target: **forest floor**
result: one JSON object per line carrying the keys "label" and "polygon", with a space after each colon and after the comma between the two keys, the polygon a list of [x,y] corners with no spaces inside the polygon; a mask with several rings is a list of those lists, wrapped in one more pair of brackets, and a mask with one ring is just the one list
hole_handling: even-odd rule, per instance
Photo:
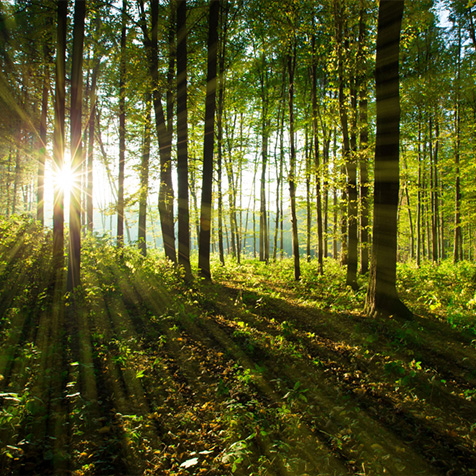
{"label": "forest floor", "polygon": [[20,221],[0,222],[0,473],[4,475],[70,474],[75,475],[370,475],[476,475],[476,339],[474,265],[468,263],[399,267],[399,292],[415,314],[414,321],[368,319],[362,312],[366,279],[357,293],[344,285],[344,270],[331,260],[326,262],[324,277],[318,275],[315,263],[303,263],[303,279],[295,284],[290,260],[267,265],[251,260],[214,267],[214,282],[185,285],[175,270],[152,252],[145,259],[129,247],[120,252],[104,241],[87,239],[83,241],[82,286],[72,297],[54,286],[51,271],[51,238],[30,222]]}

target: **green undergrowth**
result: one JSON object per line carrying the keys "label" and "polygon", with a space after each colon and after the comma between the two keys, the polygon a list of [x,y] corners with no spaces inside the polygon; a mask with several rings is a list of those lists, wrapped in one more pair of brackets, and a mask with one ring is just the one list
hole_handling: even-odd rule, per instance
{"label": "green undergrowth", "polygon": [[[315,262],[302,262],[302,280],[294,282],[292,259],[265,264],[251,259],[220,265],[214,256],[212,265],[213,283],[198,279],[191,283],[155,249],[143,257],[135,248],[118,249],[110,238],[85,236],[82,242],[82,284],[72,295],[64,292],[64,283],[55,283],[51,275],[51,235],[36,224],[20,219],[0,223],[1,330],[0,335],[0,473],[7,475],[71,474],[77,476],[109,474],[140,475],[301,475],[476,475],[476,356],[472,310],[474,266],[469,263],[414,266],[410,264],[399,265],[398,284],[402,297],[415,314],[414,320],[404,324],[392,319],[370,319],[362,314],[367,277],[360,277],[357,292],[345,285],[345,269],[333,260],[326,260],[322,277]],[[196,276],[196,255],[192,264]]]}
{"label": "green undergrowth", "polygon": [[398,268],[398,283],[401,296],[410,302],[414,311],[426,315],[431,315],[447,321],[455,328],[463,329],[476,336],[476,283],[475,279],[476,273],[476,264],[466,261],[455,264],[448,259],[439,264],[427,262],[417,267],[415,263],[400,264]]}

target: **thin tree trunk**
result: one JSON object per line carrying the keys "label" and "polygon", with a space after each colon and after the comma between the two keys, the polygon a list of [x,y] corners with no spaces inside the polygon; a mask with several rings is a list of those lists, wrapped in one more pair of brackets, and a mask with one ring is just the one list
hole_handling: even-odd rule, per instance
{"label": "thin tree trunk", "polygon": [[216,104],[215,104],[217,84],[217,65],[218,43],[219,0],[211,0],[210,4],[209,13],[208,48],[207,69],[207,84],[205,114],[205,129],[204,133],[203,166],[200,228],[199,247],[199,272],[201,277],[211,280],[210,261],[210,249],[212,205],[213,163],[215,114]]}
{"label": "thin tree trunk", "polygon": [[[94,153],[94,149],[96,117],[97,101],[96,97],[97,79],[99,73],[100,61],[96,53],[93,58],[93,68],[90,93],[90,111],[88,135],[89,140],[88,145],[87,172],[87,192],[86,197],[87,205],[87,226],[88,232],[92,233],[94,224],[93,207],[94,209],[93,196],[93,175]],[[96,29],[99,30],[100,23],[98,19]]]}
{"label": "thin tree trunk", "polygon": [[12,216],[17,212],[17,202],[18,192],[20,188],[21,166],[21,162],[20,147],[18,144],[16,148],[15,161],[15,165],[14,184],[13,188],[12,211]]}
{"label": "thin tree trunk", "polygon": [[[81,170],[84,160],[82,146],[82,75],[84,33],[84,25],[86,13],[86,1],[76,0],[74,14],[73,43],[71,80],[71,155],[72,159],[71,166],[73,173],[77,173]],[[81,226],[81,197],[80,180],[76,180],[77,187],[72,187],[70,198],[70,212],[69,219],[70,237],[67,288],[70,291],[74,290],[80,283]]]}
{"label": "thin tree trunk", "polygon": [[48,47],[44,46],[45,56],[45,65],[43,66],[43,70],[42,101],[39,134],[39,157],[38,174],[37,197],[37,220],[44,224],[44,183],[46,151],[47,135],[48,94],[49,92],[49,66],[47,63],[49,55],[48,51]]}
{"label": "thin tree trunk", "polygon": [[347,270],[346,283],[354,289],[358,289],[357,277],[358,255],[358,225],[357,221],[358,209],[357,176],[357,139],[356,135],[357,123],[357,92],[354,84],[350,91],[351,99],[351,105],[353,113],[352,124],[350,134],[350,150],[349,161],[347,162],[348,190],[348,262]]}
{"label": "thin tree trunk", "polygon": [[266,112],[263,110],[262,125],[262,132],[261,167],[260,190],[260,218],[259,241],[259,257],[260,261],[268,262],[269,256],[269,247],[267,254],[266,252],[268,240],[267,214],[266,197],[266,174],[268,150],[268,136],[266,120]]}
{"label": "thin tree trunk", "polygon": [[290,154],[290,160],[288,180],[290,197],[292,230],[292,243],[294,263],[294,278],[297,282],[301,277],[300,265],[300,260],[298,234],[298,228],[296,208],[296,179],[295,175],[296,163],[296,158],[294,134],[294,77],[296,62],[296,44],[294,44],[292,53],[288,53],[287,58],[289,86],[288,90],[289,104],[289,132]]}
{"label": "thin tree trunk", "polygon": [[368,156],[368,130],[367,107],[367,92],[366,87],[362,86],[360,93],[359,107],[360,127],[360,191],[360,201],[361,205],[360,216],[360,231],[361,235],[360,258],[360,274],[367,274],[369,265],[369,248],[370,244],[369,235],[369,217],[370,213],[369,198]]}
{"label": "thin tree trunk", "polygon": [[439,204],[440,200],[439,189],[438,164],[439,156],[439,120],[438,113],[436,110],[435,139],[434,152],[433,156],[434,162],[434,206],[435,226],[436,254],[437,260],[442,260],[442,250],[440,246],[441,241],[440,238],[441,231],[440,224],[440,208]]}
{"label": "thin tree trunk", "polygon": [[338,213],[337,186],[337,174],[338,176],[337,167],[337,130],[335,126],[334,129],[333,154],[333,173],[334,177],[333,184],[333,259],[336,260],[338,259]]}
{"label": "thin tree trunk", "polygon": [[422,236],[421,232],[422,228],[422,213],[421,215],[422,207],[422,169],[421,146],[421,114],[419,114],[418,144],[418,172],[417,195],[417,206],[416,229],[416,236],[417,240],[416,249],[417,247],[416,256],[417,266],[419,267],[421,263],[422,240]]}
{"label": "thin tree trunk", "polygon": [[327,138],[324,134],[323,149],[322,174],[323,178],[323,213],[322,223],[323,235],[323,256],[326,257],[328,256],[328,239],[329,231],[328,233],[329,219],[329,166],[328,168],[329,159],[331,135],[330,130]]}
{"label": "thin tree trunk", "polygon": [[147,213],[147,205],[149,178],[149,164],[150,158],[151,136],[151,95],[148,91],[145,96],[145,121],[144,128],[143,145],[140,169],[139,211],[138,222],[138,247],[142,255],[146,257],[147,251],[147,235],[146,231]]}
{"label": "thin tree trunk", "polygon": [[221,10],[221,14],[219,18],[220,28],[222,35],[219,39],[218,68],[218,95],[216,120],[217,124],[217,161],[218,213],[218,242],[220,263],[225,264],[224,256],[223,233],[224,224],[223,213],[222,171],[223,157],[223,121],[224,99],[224,71],[226,44],[227,22],[227,16],[228,10],[227,5]]}
{"label": "thin tree trunk", "polygon": [[143,33],[143,42],[148,56],[149,72],[152,82],[152,94],[156,131],[158,140],[160,161],[160,180],[158,204],[164,248],[166,258],[175,264],[177,261],[176,254],[174,228],[174,198],[172,178],[172,166],[171,155],[173,124],[173,84],[175,60],[173,46],[175,28],[174,9],[174,2],[170,6],[171,10],[169,21],[167,89],[166,102],[167,123],[161,99],[161,89],[158,72],[159,65],[158,52],[158,35],[159,5],[158,0],[150,0],[150,14],[151,20],[150,33],[146,21],[144,1],[139,0],[140,26]]}
{"label": "thin tree trunk", "polygon": [[124,189],[125,167],[125,152],[126,148],[125,144],[126,128],[126,108],[125,104],[126,84],[126,50],[127,28],[127,0],[123,0],[122,7],[121,42],[119,73],[119,169],[118,186],[117,209],[117,246],[122,248],[124,241]]}
{"label": "thin tree trunk", "polygon": [[[227,154],[224,156],[225,160],[225,166],[227,174],[228,182],[229,222],[230,220],[231,248],[232,257],[237,258],[237,252],[238,229],[236,213],[237,205],[237,179],[235,181],[233,170],[233,166],[231,158],[233,155],[234,146],[233,142],[233,138],[236,125],[237,114],[234,114],[233,126],[231,132],[228,128],[228,122],[224,113],[224,120],[228,145],[227,148]],[[238,171],[237,177],[240,175]]]}
{"label": "thin tree trunk", "polygon": [[322,204],[321,187],[321,180],[322,172],[320,163],[319,146],[318,128],[317,89],[317,69],[316,46],[316,37],[314,33],[312,36],[312,70],[311,79],[312,83],[311,88],[312,116],[312,126],[314,145],[314,162],[316,174],[316,198],[317,220],[317,238],[318,244],[317,248],[318,254],[318,266],[319,274],[323,274],[323,256],[324,252],[323,241]]}
{"label": "thin tree trunk", "polygon": [[187,34],[186,15],[187,11],[186,0],[179,0],[177,8],[177,172],[178,194],[178,264],[183,267],[185,274],[185,279],[189,281],[192,277],[190,263],[190,228],[188,182],[188,118],[187,95]]}
{"label": "thin tree trunk", "polygon": [[[343,13],[341,9],[336,6],[336,37],[338,45],[339,93],[338,91],[339,103],[339,108],[342,132],[343,144],[343,156],[346,169],[347,183],[346,189],[347,209],[347,219],[343,210],[342,219],[343,217],[342,226],[343,235],[342,244],[342,264],[347,264],[346,284],[356,289],[357,285],[356,277],[357,273],[357,200],[356,177],[356,170],[355,155],[350,143],[346,99],[344,88],[345,84],[344,71],[344,55],[341,47],[343,39],[342,35],[344,24]],[[353,89],[352,94],[352,106],[356,105],[355,93]],[[338,1],[335,5],[341,5]]]}
{"label": "thin tree trunk", "polygon": [[309,146],[308,129],[306,124],[305,129],[305,148],[304,152],[305,156],[306,178],[306,261],[310,263],[311,257],[311,228],[312,224],[311,213],[311,163],[310,165],[312,151],[311,151]]}
{"label": "thin tree trunk", "polygon": [[453,258],[454,264],[462,259],[462,245],[461,208],[460,166],[460,133],[461,127],[460,94],[460,74],[461,52],[461,31],[459,30],[459,37],[457,61],[456,94],[455,105],[455,176],[454,215],[454,239]]}
{"label": "thin tree trunk", "polygon": [[158,70],[158,0],[151,0],[151,72],[153,83],[153,99],[156,123],[157,134],[159,142],[160,170],[159,210],[165,255],[171,262],[176,263],[176,256],[174,222],[174,195],[172,179],[172,164],[171,155],[173,124],[173,89],[174,65],[175,61],[173,48],[175,17],[174,2],[170,3],[169,35],[168,62],[166,103],[167,124],[160,96]]}
{"label": "thin tree trunk", "polygon": [[369,260],[369,216],[370,212],[369,208],[368,159],[368,97],[367,84],[368,80],[367,73],[367,58],[365,53],[367,34],[367,26],[365,21],[366,13],[364,1],[361,0],[360,7],[359,34],[359,47],[358,56],[359,62],[358,66],[359,70],[358,77],[359,99],[359,123],[360,127],[359,148],[359,183],[360,205],[360,261],[359,274],[365,274],[368,272]]}
{"label": "thin tree trunk", "polygon": [[282,107],[282,101],[279,102],[278,109],[278,118],[277,131],[278,137],[276,143],[279,139],[280,144],[279,163],[278,162],[278,154],[275,153],[275,161],[277,174],[276,191],[276,209],[275,230],[274,234],[273,257],[273,261],[276,261],[277,257],[278,239],[278,233],[280,221],[282,218],[282,211],[280,207],[281,197],[280,190],[281,192],[282,174],[283,166],[282,168],[283,152],[284,113],[284,107]]}

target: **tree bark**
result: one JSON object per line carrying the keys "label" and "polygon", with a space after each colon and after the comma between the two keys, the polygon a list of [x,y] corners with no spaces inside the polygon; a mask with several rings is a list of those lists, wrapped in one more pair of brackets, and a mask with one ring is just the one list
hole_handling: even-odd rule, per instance
{"label": "tree bark", "polygon": [[186,17],[187,11],[186,0],[179,0],[177,8],[177,126],[177,172],[178,194],[178,264],[182,266],[187,280],[191,279],[190,254],[190,230],[188,180],[188,120],[187,97],[187,32]]}
{"label": "tree bark", "polygon": [[412,318],[412,314],[398,297],[396,287],[397,237],[397,213],[399,193],[399,132],[400,112],[399,89],[399,51],[400,31],[404,5],[404,0],[381,0],[379,8],[377,42],[376,77],[377,123],[375,162],[373,243],[369,285],[366,304],[366,313],[372,316],[382,315],[387,316],[392,315],[407,319]]}
{"label": "tree bark", "polygon": [[296,46],[294,43],[292,53],[288,53],[287,61],[289,86],[288,90],[289,106],[289,132],[290,154],[290,161],[288,178],[291,210],[292,234],[292,244],[294,263],[294,277],[297,282],[300,278],[301,273],[300,268],[300,259],[298,235],[298,229],[296,207],[296,184],[295,179],[296,157],[294,135],[294,77],[296,62]]}
{"label": "tree bark", "polygon": [[146,257],[147,251],[147,230],[146,226],[147,220],[147,204],[149,180],[149,166],[150,158],[151,136],[151,95],[148,91],[145,96],[145,121],[144,128],[143,145],[140,169],[140,180],[139,203],[138,230],[138,247],[142,255]]}
{"label": "tree bark", "polygon": [[[343,41],[347,46],[348,40],[343,38],[344,20],[344,11],[340,6],[340,2],[336,2],[336,37],[338,48],[339,93],[338,91],[340,119],[342,131],[343,147],[343,156],[346,170],[347,182],[346,186],[347,212],[347,216],[345,220],[345,213],[343,210],[343,222],[342,229],[343,233],[342,244],[342,254],[343,258],[342,263],[347,265],[346,284],[355,289],[358,287],[356,279],[357,273],[357,203],[356,170],[355,155],[350,145],[348,118],[345,89],[344,64]],[[354,102],[355,96],[354,94],[352,100]]]}
{"label": "tree bark", "polygon": [[140,24],[143,34],[143,42],[148,59],[149,67],[149,73],[152,83],[152,93],[155,122],[159,148],[160,164],[160,176],[159,199],[158,204],[164,248],[166,258],[175,264],[177,261],[176,254],[174,228],[174,198],[172,178],[172,167],[171,154],[173,123],[173,89],[174,67],[175,61],[173,47],[173,42],[175,29],[174,10],[174,2],[170,4],[171,9],[169,27],[169,59],[168,63],[166,105],[167,123],[161,99],[162,94],[159,79],[158,46],[158,34],[159,4],[158,0],[151,0],[151,27],[149,32],[145,15],[144,1],[140,0],[138,4],[140,12]]}
{"label": "tree bark", "polygon": [[48,46],[45,45],[44,49],[45,55],[44,54],[43,76],[42,93],[41,112],[39,130],[39,159],[38,172],[37,195],[37,220],[44,224],[44,182],[46,153],[47,133],[48,98],[49,92],[49,55]]}
{"label": "tree bark", "polygon": [[[65,63],[66,49],[67,17],[68,1],[58,1],[57,14],[57,39],[55,67],[56,71],[55,96],[55,116],[53,146],[53,154],[55,169],[55,173],[58,177],[64,166],[64,144],[65,134],[64,130],[65,120]],[[60,184],[56,183],[54,191],[53,220],[53,258],[54,268],[57,274],[60,272],[64,264],[64,191]]]}
{"label": "tree bark", "polygon": [[317,234],[318,244],[317,248],[318,252],[318,268],[319,274],[323,274],[323,256],[324,252],[323,241],[323,230],[322,207],[321,182],[322,171],[321,168],[319,150],[318,123],[317,92],[317,69],[316,46],[316,37],[313,33],[311,42],[312,44],[312,70],[311,79],[312,83],[311,88],[312,116],[312,128],[314,144],[314,161],[316,176],[316,198],[317,220]]}
{"label": "tree bark", "polygon": [[261,167],[260,190],[260,216],[259,239],[259,260],[267,263],[269,259],[269,243],[267,217],[266,190],[266,177],[268,157],[269,128],[268,123],[268,81],[267,62],[265,54],[263,52],[260,62],[261,66],[260,77],[261,109]]}
{"label": "tree bark", "polygon": [[125,153],[126,147],[125,142],[126,128],[125,91],[126,81],[126,50],[127,28],[127,0],[123,0],[122,7],[121,46],[119,73],[119,167],[118,186],[117,209],[117,246],[122,248],[124,241],[124,189],[125,167]]}
{"label": "tree bark", "polygon": [[[72,156],[71,168],[74,174],[78,174],[82,167],[84,160],[82,146],[82,74],[84,31],[84,25],[86,13],[86,2],[81,0],[75,0],[73,36],[73,45],[71,79],[71,158]],[[76,178],[70,197],[70,213],[69,218],[70,238],[67,284],[67,289],[70,291],[74,290],[80,283],[81,226],[81,183],[79,178]]]}
{"label": "tree bark", "polygon": [[461,197],[460,174],[460,145],[461,139],[460,135],[461,129],[460,93],[460,77],[461,55],[461,31],[457,31],[459,35],[458,40],[457,70],[456,83],[455,116],[455,184],[454,207],[454,236],[453,259],[454,264],[462,259],[462,244],[463,246],[461,219]]}
{"label": "tree bark", "polygon": [[[94,153],[95,133],[97,101],[96,95],[97,85],[97,81],[100,65],[100,59],[96,50],[93,56],[93,68],[91,82],[91,86],[89,94],[90,109],[88,133],[88,145],[87,168],[87,192],[86,196],[87,206],[87,229],[89,233],[93,232],[94,220],[93,183],[93,175]],[[100,20],[97,16],[96,23],[96,31],[99,32],[100,24]]]}
{"label": "tree bark", "polygon": [[369,262],[369,212],[369,204],[368,151],[368,88],[367,59],[365,52],[367,33],[367,26],[365,20],[366,13],[365,9],[364,2],[361,0],[359,27],[359,71],[358,76],[359,98],[359,124],[360,128],[359,147],[359,183],[360,205],[360,259],[359,274],[365,274],[368,272]]}
{"label": "tree bark", "polygon": [[213,159],[214,147],[214,133],[216,100],[218,41],[219,0],[211,0],[209,12],[208,49],[207,66],[207,86],[206,93],[203,165],[202,190],[199,246],[199,270],[200,276],[208,280],[211,280],[210,261],[210,249],[212,206]]}

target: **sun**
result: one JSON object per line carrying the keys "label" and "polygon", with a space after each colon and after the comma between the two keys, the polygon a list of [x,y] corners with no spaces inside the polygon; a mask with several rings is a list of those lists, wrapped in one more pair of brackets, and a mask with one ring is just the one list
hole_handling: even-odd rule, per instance
{"label": "sun", "polygon": [[65,151],[64,162],[62,169],[57,170],[54,178],[55,186],[63,191],[65,198],[70,196],[71,192],[78,187],[78,183],[79,179],[78,174],[72,169],[71,164],[71,157],[69,151]]}

